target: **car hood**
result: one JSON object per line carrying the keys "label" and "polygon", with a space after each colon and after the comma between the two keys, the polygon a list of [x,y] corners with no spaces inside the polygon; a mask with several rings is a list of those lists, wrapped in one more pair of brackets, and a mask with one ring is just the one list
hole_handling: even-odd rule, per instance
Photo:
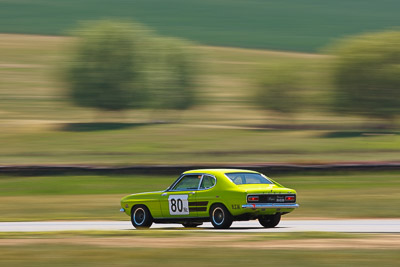
{"label": "car hood", "polygon": [[131,194],[126,196],[121,199],[122,202],[129,200],[140,199],[158,199],[159,197],[164,191],[157,191],[153,192],[149,192],[137,193]]}
{"label": "car hood", "polygon": [[236,185],[240,188],[248,193],[260,193],[264,194],[279,193],[291,193],[295,194],[296,192],[295,190],[283,187],[281,187],[275,184],[244,184],[240,185]]}

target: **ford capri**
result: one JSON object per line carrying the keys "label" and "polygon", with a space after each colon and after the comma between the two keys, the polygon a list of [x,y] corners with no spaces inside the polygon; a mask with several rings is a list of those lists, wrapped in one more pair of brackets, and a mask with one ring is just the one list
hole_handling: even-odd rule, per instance
{"label": "ford capri", "polygon": [[185,227],[195,227],[201,225],[205,222],[211,222],[214,228],[221,229],[229,228],[233,221],[258,220],[263,227],[270,228],[275,227],[281,221],[281,216],[289,213],[300,206],[296,202],[296,191],[285,187],[262,174],[254,171],[235,169],[199,169],[184,172],[170,187],[163,191],[132,194],[122,198],[120,211],[131,217],[132,225],[136,228],[148,228],[154,223],[176,223],[181,224]]}

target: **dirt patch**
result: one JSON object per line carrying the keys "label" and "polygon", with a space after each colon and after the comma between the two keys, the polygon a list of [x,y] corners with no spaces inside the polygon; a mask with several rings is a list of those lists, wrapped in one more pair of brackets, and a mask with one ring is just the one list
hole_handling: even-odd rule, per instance
{"label": "dirt patch", "polygon": [[361,238],[308,239],[284,240],[260,240],[249,241],[250,236],[244,235],[240,235],[230,236],[222,235],[220,236],[175,237],[102,237],[97,238],[85,237],[59,238],[35,238],[13,239],[0,239],[0,246],[14,246],[44,244],[88,245],[106,247],[133,247],[156,248],[188,248],[215,247],[261,249],[347,249],[351,248],[364,249],[400,249],[400,235],[383,235]]}
{"label": "dirt patch", "polygon": [[[400,236],[382,236],[378,238],[370,238],[338,239],[312,239],[290,240],[263,241],[255,243],[258,249],[347,249],[351,248],[364,249],[385,249],[392,248],[390,249],[400,248]],[[232,247],[237,247],[241,248],[254,246],[254,242],[241,242],[237,244],[232,244]]]}

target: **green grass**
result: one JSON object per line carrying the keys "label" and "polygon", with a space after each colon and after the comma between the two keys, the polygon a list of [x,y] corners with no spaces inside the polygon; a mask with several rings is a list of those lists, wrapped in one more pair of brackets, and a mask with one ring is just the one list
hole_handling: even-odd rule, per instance
{"label": "green grass", "polygon": [[35,245],[1,246],[0,264],[7,266],[78,266],[153,266],[157,265],[170,266],[178,266],[182,265],[199,266],[209,265],[216,266],[236,266],[268,264],[281,265],[310,266],[374,266],[378,265],[385,266],[397,266],[399,259],[399,251],[395,249],[354,249],[342,250],[338,249],[326,250],[315,249],[311,250],[297,249],[275,250],[219,248],[214,247],[204,248],[130,248],[100,247],[92,245],[71,245],[37,244]]}
{"label": "green grass", "polygon": [[242,129],[210,128],[199,125],[193,127],[189,125],[177,124],[146,125],[124,129],[70,132],[62,130],[63,124],[57,124],[48,125],[54,129],[46,129],[40,125],[36,126],[24,125],[10,128],[0,132],[0,162],[4,164],[56,164],[60,163],[75,164],[109,164],[118,165],[141,164],[219,164],[270,162],[304,162],[357,161],[381,161],[398,159],[400,154],[400,135],[366,136],[335,138],[324,137],[329,131],[295,130],[261,130],[261,131]]}
{"label": "green grass", "polygon": [[[131,193],[162,190],[166,188],[177,178],[178,174],[174,176],[65,176],[43,177],[0,177],[0,221],[47,220],[130,220],[127,216],[119,212],[119,202],[122,197]],[[277,176],[273,178],[284,185],[297,190],[300,208],[287,216],[287,218],[316,218],[320,217],[333,218],[400,218],[400,209],[393,208],[400,205],[399,187],[400,183],[400,172],[372,172],[370,173],[342,173],[334,175],[313,175]]]}
{"label": "green grass", "polygon": [[112,1],[98,0],[44,0],[38,1],[0,0],[0,32],[14,33],[45,34],[63,34],[76,25],[77,21],[104,18],[125,18],[134,19],[148,25],[164,35],[183,37],[203,44],[223,46],[231,46],[257,48],[265,48],[278,50],[315,51],[336,38],[362,32],[375,31],[400,25],[398,13],[400,6],[398,1],[394,0],[377,1],[373,0],[366,0],[361,3],[357,0],[345,0],[329,1],[305,0],[301,1],[291,0],[282,1],[246,0],[205,0],[201,1],[189,0],[138,0],[134,1],[116,0]]}
{"label": "green grass", "polygon": [[[364,135],[363,125],[374,122],[372,118],[340,117],[327,113],[327,97],[329,90],[326,65],[331,60],[329,56],[227,48],[200,47],[204,69],[199,87],[201,102],[197,107],[179,114],[172,112],[157,112],[146,110],[134,110],[119,114],[101,113],[88,109],[74,107],[68,100],[65,85],[60,82],[60,67],[66,59],[66,52],[72,39],[61,37],[10,35],[0,35],[0,124],[0,164],[106,164],[118,165],[141,164],[170,164],[288,162],[374,161],[394,161],[400,158],[400,137],[397,131],[372,131],[381,135]],[[279,117],[257,110],[249,99],[255,87],[255,79],[262,71],[282,62],[298,65],[303,73],[301,82],[307,89],[305,93],[314,103],[290,119]],[[169,121],[174,123],[160,124],[153,123],[160,120]]]}
{"label": "green grass", "polygon": [[34,177],[0,177],[0,196],[40,196],[65,195],[81,195],[104,194],[125,194],[148,191],[164,190],[178,178],[179,174],[175,176],[100,176],[68,176]]}

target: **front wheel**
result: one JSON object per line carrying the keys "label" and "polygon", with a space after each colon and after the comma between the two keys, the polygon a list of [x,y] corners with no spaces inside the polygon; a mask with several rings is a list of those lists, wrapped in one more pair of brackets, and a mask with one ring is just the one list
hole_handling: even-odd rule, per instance
{"label": "front wheel", "polygon": [[131,221],[133,226],[138,229],[148,228],[152,225],[153,221],[153,219],[147,207],[143,205],[137,205],[132,208],[131,217]]}
{"label": "front wheel", "polygon": [[261,225],[266,228],[272,228],[279,224],[281,218],[281,214],[277,213],[279,214],[271,215],[266,215],[258,217],[258,220]]}
{"label": "front wheel", "polygon": [[210,209],[210,217],[212,225],[217,229],[226,229],[230,227],[233,221],[233,217],[224,205],[220,204],[214,204]]}

